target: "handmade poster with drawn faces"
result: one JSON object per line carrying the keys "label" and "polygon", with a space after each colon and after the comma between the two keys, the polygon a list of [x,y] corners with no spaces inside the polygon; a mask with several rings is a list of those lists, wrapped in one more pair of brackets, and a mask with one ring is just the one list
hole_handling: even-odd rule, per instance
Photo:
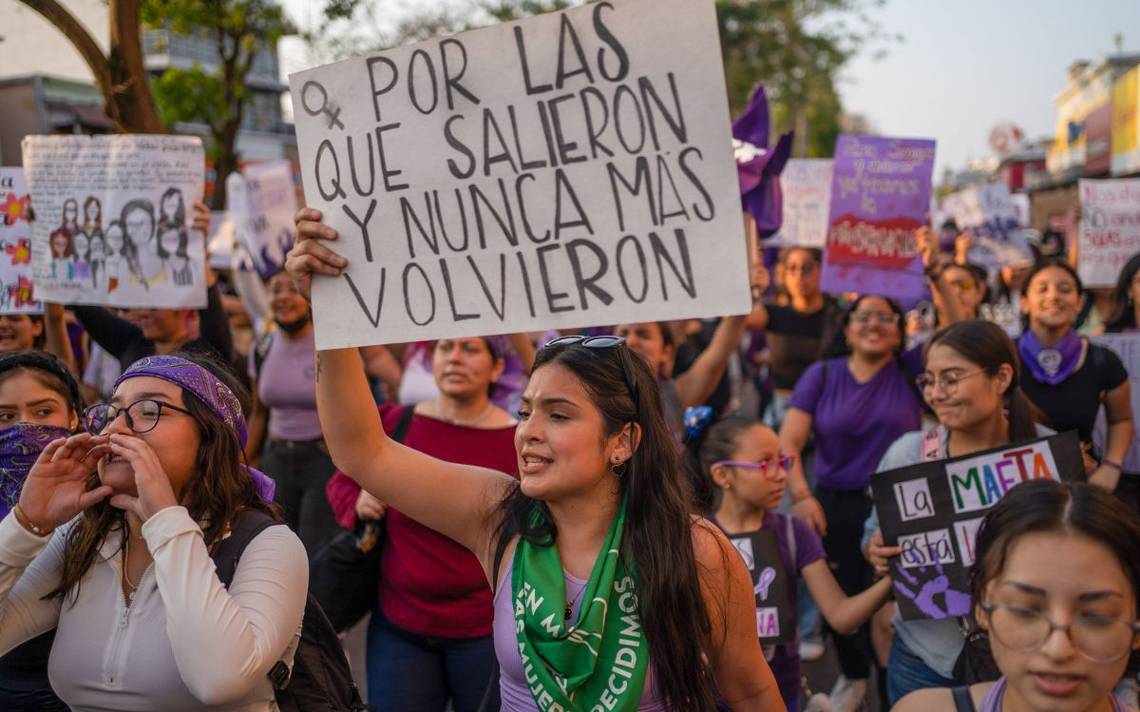
{"label": "handmade poster with drawn faces", "polygon": [[30,200],[21,168],[0,168],[0,314],[42,313],[42,305],[33,287],[31,263],[31,243]]}
{"label": "handmade poster with drawn faces", "polygon": [[200,138],[179,136],[117,135],[113,136],[27,136],[23,141],[23,164],[29,191],[36,208],[31,237],[33,274],[38,296],[52,302],[98,304],[130,307],[195,308],[205,307],[204,235],[190,229],[191,206],[203,198],[205,154]]}

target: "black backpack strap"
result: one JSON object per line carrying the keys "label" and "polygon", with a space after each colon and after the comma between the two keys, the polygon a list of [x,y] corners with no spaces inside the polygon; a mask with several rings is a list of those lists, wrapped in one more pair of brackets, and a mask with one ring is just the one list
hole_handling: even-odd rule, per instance
{"label": "black backpack strap", "polygon": [[951,692],[956,712],[976,712],[976,708],[971,694],[969,686],[959,686],[951,688]]}
{"label": "black backpack strap", "polygon": [[231,584],[236,571],[238,561],[248,544],[259,534],[267,528],[279,524],[268,514],[257,510],[247,509],[238,513],[231,525],[230,534],[219,542],[211,556],[217,566],[217,575],[226,588]]}
{"label": "black backpack strap", "polygon": [[253,357],[254,361],[254,378],[259,380],[262,368],[267,357],[274,340],[276,332],[271,330],[262,335],[255,344]]}
{"label": "black backpack strap", "polygon": [[397,442],[403,443],[414,415],[414,405],[408,405],[403,408],[396,424],[393,430],[389,435],[391,439]]}

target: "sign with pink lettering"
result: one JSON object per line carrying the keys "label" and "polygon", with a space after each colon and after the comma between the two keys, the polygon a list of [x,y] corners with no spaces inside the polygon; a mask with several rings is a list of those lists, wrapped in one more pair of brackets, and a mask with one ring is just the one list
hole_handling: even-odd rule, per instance
{"label": "sign with pink lettering", "polygon": [[933,140],[862,136],[845,134],[840,136],[836,148],[831,186],[829,222],[821,287],[831,293],[851,292],[872,293],[904,300],[920,299],[925,292],[925,280],[914,237],[915,231],[925,224],[930,201],[935,145]]}
{"label": "sign with pink lettering", "polygon": [[870,481],[885,543],[902,547],[902,552],[891,564],[896,600],[904,619],[941,619],[965,615],[970,612],[969,571],[975,560],[974,547],[977,531],[986,513],[1014,486],[1033,479],[1073,480],[1083,478],[1084,467],[1077,433],[1070,432],[951,459],[922,463],[877,474]]}

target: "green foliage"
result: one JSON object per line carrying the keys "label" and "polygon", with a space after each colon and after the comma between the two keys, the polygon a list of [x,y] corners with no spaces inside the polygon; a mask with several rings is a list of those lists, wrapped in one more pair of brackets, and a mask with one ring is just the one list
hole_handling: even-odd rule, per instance
{"label": "green foliage", "polygon": [[[222,83],[218,76],[204,72],[197,63],[189,70],[174,67],[168,68],[164,73],[152,82],[152,88],[162,122],[170,127],[180,122],[199,121],[208,124],[212,134],[220,134],[222,130],[220,119],[224,119],[228,114]],[[212,142],[208,148],[212,158],[216,159],[217,147]]]}

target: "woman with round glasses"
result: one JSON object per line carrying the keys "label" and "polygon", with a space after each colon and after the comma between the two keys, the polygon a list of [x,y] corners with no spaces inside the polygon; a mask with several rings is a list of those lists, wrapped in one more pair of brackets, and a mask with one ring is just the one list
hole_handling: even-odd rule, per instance
{"label": "woman with round glasses", "polygon": [[[1046,435],[1053,432],[1035,423],[1032,408],[1019,385],[1021,363],[1014,343],[1000,326],[984,320],[958,322],[935,333],[923,348],[924,371],[916,380],[925,400],[940,422],[934,430],[909,432],[890,445],[877,470],[886,471],[923,462],[962,456]],[[896,613],[892,621],[895,632],[887,674],[887,694],[892,704],[915,689],[954,685],[954,668],[965,642],[958,619],[951,617],[938,620],[905,621]],[[888,573],[887,558],[901,554],[900,547],[883,547],[876,511],[866,521],[865,547],[868,560],[880,576]],[[896,595],[905,595],[904,589],[897,587]]]}
{"label": "woman with round glasses", "polygon": [[[812,365],[798,381],[780,430],[781,450],[797,458],[789,472],[789,490],[796,515],[810,523],[823,538],[823,546],[844,594],[854,597],[871,583],[871,572],[859,548],[864,523],[872,508],[866,488],[881,456],[897,437],[921,425],[921,405],[899,354],[903,346],[904,314],[892,300],[876,295],[863,295],[845,312],[839,337],[829,350],[830,357]],[[833,705],[840,710],[854,710],[862,699],[870,672],[871,644],[868,628],[862,627],[853,635],[833,635],[842,675],[832,694]],[[814,471],[816,482],[814,491],[809,488],[800,459],[810,435],[815,440]]]}
{"label": "woman with round glasses", "polygon": [[977,623],[988,635],[995,660],[1002,676],[996,681],[955,688],[928,689],[909,694],[894,709],[900,712],[1127,712],[1130,708],[1112,692],[1126,670],[1130,655],[1140,648],[1140,528],[1134,515],[1112,496],[1093,486],[1036,479],[1013,488],[985,517],[976,540],[976,562],[971,571],[971,590]]}
{"label": "woman with round glasses", "polygon": [[136,362],[117,381],[112,404],[89,407],[84,416],[89,432],[51,442],[30,470],[13,511],[0,522],[0,649],[7,649],[53,628],[57,631],[47,670],[56,693],[72,709],[277,709],[273,684],[267,674],[279,661],[291,664],[307,594],[307,561],[303,545],[286,526],[268,526],[245,547],[229,587],[222,584],[210,553],[246,511],[277,519],[240,457],[246,430],[237,383],[222,365],[191,355],[149,357]]}
{"label": "woman with round glasses", "polygon": [[[749,574],[727,540],[709,522],[691,515],[679,453],[663,417],[654,373],[618,339],[583,339],[562,339],[540,351],[522,399],[515,439],[520,480],[496,471],[445,462],[392,442],[385,434],[372,403],[357,348],[319,352],[318,409],[335,463],[376,497],[474,551],[495,590],[493,634],[500,670],[501,709],[511,712],[556,709],[715,711],[718,694],[734,710],[782,709],[778,688],[761,654],[756,636],[754,595]],[[313,273],[338,277],[348,262],[320,242],[337,238],[315,209],[303,209],[297,214],[298,238],[286,265],[307,292]]]}
{"label": "woman with round glasses", "polygon": [[[788,471],[794,460],[793,456],[780,453],[778,435],[761,422],[731,416],[711,425],[690,440],[690,445],[699,442],[696,455],[702,475],[718,490],[717,503],[711,518],[729,537],[754,537],[764,532],[775,539],[777,558],[763,563],[781,569],[790,594],[784,602],[758,600],[758,608],[786,604],[791,610],[791,620],[795,620],[797,597],[793,583],[802,579],[828,623],[841,633],[850,633],[866,622],[887,599],[891,589],[890,579],[885,577],[857,595],[849,596],[843,592],[827,564],[819,536],[802,520],[776,511],[783,497]],[[764,649],[789,712],[800,710],[801,686],[800,657],[795,635],[790,642]],[[761,565],[758,557],[748,565],[755,572]],[[704,428],[704,422],[697,422],[695,428]]]}

